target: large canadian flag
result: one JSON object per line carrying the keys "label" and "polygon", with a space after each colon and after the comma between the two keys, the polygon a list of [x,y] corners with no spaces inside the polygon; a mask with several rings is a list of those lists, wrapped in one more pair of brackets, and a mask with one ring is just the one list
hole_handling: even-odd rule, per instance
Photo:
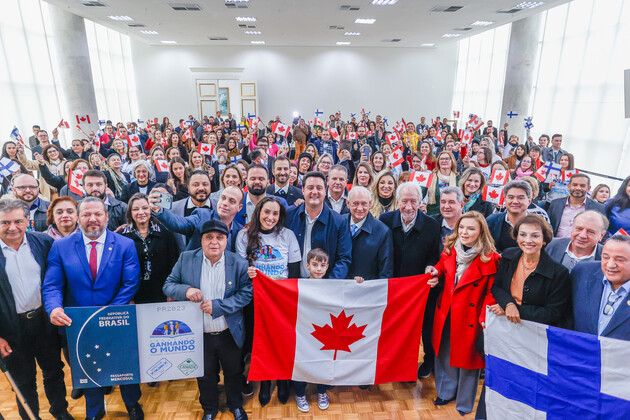
{"label": "large canadian flag", "polygon": [[249,381],[284,379],[331,385],[366,385],[390,382],[415,381],[424,310],[429,292],[429,274],[393,279],[368,280],[360,284],[353,280],[305,279],[272,280],[259,272],[254,281],[255,320],[253,349]]}

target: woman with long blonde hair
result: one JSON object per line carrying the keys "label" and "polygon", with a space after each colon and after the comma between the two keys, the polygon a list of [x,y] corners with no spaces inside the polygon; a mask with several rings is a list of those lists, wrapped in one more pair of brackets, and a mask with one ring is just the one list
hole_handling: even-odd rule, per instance
{"label": "woman with long blonde hair", "polygon": [[375,218],[379,218],[380,215],[387,212],[397,210],[398,206],[395,194],[397,187],[397,178],[391,170],[386,169],[379,172],[371,186],[372,198],[372,204],[370,208],[370,212]]}
{"label": "woman with long blonde hair", "polygon": [[427,267],[426,272],[433,276],[428,282],[431,287],[441,286],[442,290],[439,296],[434,320],[432,341],[436,355],[435,362],[435,380],[438,396],[434,402],[436,406],[445,405],[455,399],[456,408],[461,415],[472,412],[476,398],[480,372],[485,366],[482,344],[486,307],[496,303],[490,291],[494,281],[500,256],[495,249],[494,242],[485,219],[481,212],[471,211],[462,215],[456,224],[454,233],[446,238],[444,250],[438,263],[433,267]]}

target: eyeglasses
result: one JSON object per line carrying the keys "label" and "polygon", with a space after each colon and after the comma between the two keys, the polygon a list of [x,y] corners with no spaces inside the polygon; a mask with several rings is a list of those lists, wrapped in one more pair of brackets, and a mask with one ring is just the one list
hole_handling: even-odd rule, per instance
{"label": "eyeglasses", "polygon": [[603,312],[604,315],[610,315],[614,312],[614,308],[613,306],[621,297],[621,295],[619,295],[611,291],[608,297],[608,301],[604,307]]}
{"label": "eyeglasses", "polygon": [[35,190],[39,187],[37,186],[14,186],[13,189],[16,189],[21,191],[29,189],[31,190]]}

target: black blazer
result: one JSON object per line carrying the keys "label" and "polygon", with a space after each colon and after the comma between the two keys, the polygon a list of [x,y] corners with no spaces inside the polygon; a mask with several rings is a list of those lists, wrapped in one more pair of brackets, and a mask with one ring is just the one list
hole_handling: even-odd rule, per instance
{"label": "black blazer", "polygon": [[[10,285],[6,271],[6,258],[0,249],[0,337],[6,340],[11,346],[15,346],[19,340],[21,332],[18,323],[16,307],[11,285]],[[54,241],[52,238],[45,234],[33,232],[26,232],[26,236],[31,252],[41,268],[41,283],[43,283],[47,267],[47,257]],[[51,328],[53,328],[51,324],[46,320],[47,325]]]}
{"label": "black blazer", "polygon": [[[568,197],[562,197],[553,200],[550,202],[547,211],[547,213],[551,222],[551,226],[553,230],[554,236],[556,235],[564,212]],[[597,211],[605,215],[605,209],[604,205],[598,202],[587,197],[586,202],[585,209]]]}
{"label": "black blazer", "polygon": [[495,280],[491,290],[492,294],[499,305],[504,309],[508,303],[515,303],[518,309],[521,319],[533,321],[553,326],[565,327],[569,316],[571,297],[571,281],[569,271],[562,265],[553,261],[543,248],[537,268],[526,279],[523,288],[522,305],[517,305],[511,293],[511,283],[522,253],[521,248],[506,248],[502,254]]}
{"label": "black blazer", "polygon": [[493,214],[495,206],[494,204],[483,200],[480,195],[477,199],[474,204],[470,207],[468,211],[476,211],[484,215],[485,219],[492,214]]}
{"label": "black blazer", "polygon": [[[140,192],[139,187],[137,180],[132,181],[134,182],[127,184],[123,187],[123,191],[121,195],[120,201],[127,203],[132,196],[137,193]],[[156,182],[149,180],[147,186],[147,196],[155,186]]]}
{"label": "black blazer", "polygon": [[394,253],[394,277],[400,277],[424,274],[427,265],[434,265],[439,261],[440,255],[439,251],[440,247],[440,226],[436,220],[418,211],[416,222],[412,228],[407,234],[403,232],[400,209],[382,214],[379,219],[391,229],[393,237]]}
{"label": "black blazer", "polygon": [[[356,276],[360,276],[367,280],[389,278],[393,277],[394,269],[394,254],[392,234],[389,228],[383,223],[375,218],[368,212],[366,219],[361,227],[352,238],[352,259],[347,278],[352,279]],[[351,218],[351,214],[344,215],[347,221],[347,227],[350,231]]]}
{"label": "black blazer", "polygon": [[[299,199],[304,199],[303,195],[302,190],[292,185],[288,185],[288,192],[285,198],[287,202],[288,206],[294,205],[295,201]],[[269,185],[266,191],[267,195],[271,195],[281,197],[279,194],[276,194],[275,185]]]}

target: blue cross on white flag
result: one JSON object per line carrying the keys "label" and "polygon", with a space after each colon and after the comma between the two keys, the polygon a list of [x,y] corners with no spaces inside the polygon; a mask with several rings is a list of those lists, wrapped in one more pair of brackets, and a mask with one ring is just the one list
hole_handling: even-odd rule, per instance
{"label": "blue cross on white flag", "polygon": [[7,157],[3,157],[0,161],[0,174],[2,177],[6,177],[20,170],[20,166],[18,164]]}
{"label": "blue cross on white flag", "polygon": [[486,370],[486,396],[487,418],[504,420],[519,419],[628,419],[630,415],[630,343],[624,341],[566,330],[529,321],[513,324],[504,317],[498,317],[488,311],[485,334]]}
{"label": "blue cross on white flag", "polygon": [[318,116],[322,115],[324,113],[323,110],[322,110],[318,108],[317,108],[315,112],[315,115]]}

